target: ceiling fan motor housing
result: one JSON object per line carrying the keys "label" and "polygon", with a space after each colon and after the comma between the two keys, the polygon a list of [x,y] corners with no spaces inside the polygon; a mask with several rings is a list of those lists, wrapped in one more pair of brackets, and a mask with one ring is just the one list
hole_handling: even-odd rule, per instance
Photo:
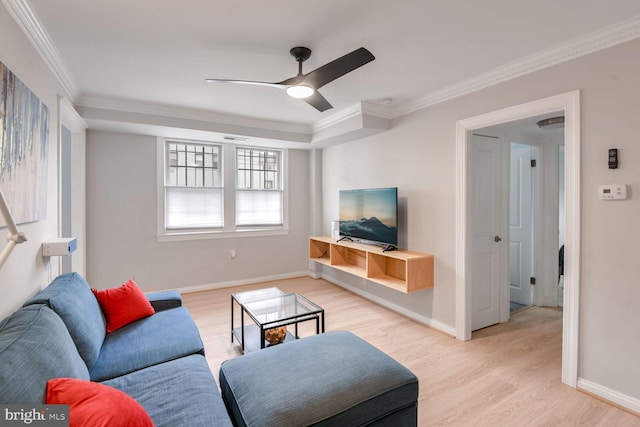
{"label": "ceiling fan motor housing", "polygon": [[304,62],[305,61],[311,56],[311,52],[312,52],[309,48],[305,47],[295,47],[290,50],[290,54],[294,57],[296,61],[300,62]]}

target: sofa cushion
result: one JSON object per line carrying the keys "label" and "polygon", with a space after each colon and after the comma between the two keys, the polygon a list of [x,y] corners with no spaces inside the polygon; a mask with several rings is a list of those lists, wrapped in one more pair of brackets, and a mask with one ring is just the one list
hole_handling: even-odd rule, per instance
{"label": "sofa cushion", "polygon": [[50,309],[43,305],[31,305],[18,310],[0,324],[0,403],[28,403],[39,404],[45,402],[46,383],[50,378],[67,377],[89,379],[87,367],[78,353],[73,341],[62,320]]}
{"label": "sofa cushion", "polygon": [[203,353],[203,345],[198,329],[185,306],[172,309],[158,312],[152,316],[141,319],[106,335],[99,357],[90,370],[91,379],[95,381],[102,381],[162,362],[197,353]]}
{"label": "sofa cushion", "polygon": [[232,426],[230,419],[206,360],[202,355],[192,355],[136,371],[126,375],[106,381],[102,384],[111,386],[123,391],[134,398],[141,404],[157,426],[219,427]]}
{"label": "sofa cushion", "polygon": [[131,279],[119,287],[101,290],[91,289],[98,302],[106,321],[106,332],[110,333],[128,324],[140,319],[154,314],[155,312],[149,301],[133,279]]}
{"label": "sofa cushion", "polygon": [[365,341],[348,332],[331,332],[271,347],[226,361],[220,367],[220,384],[224,401],[238,426],[293,425],[336,426],[392,425],[400,419],[408,425],[417,425],[418,380],[413,373],[390,357]]}
{"label": "sofa cushion", "polygon": [[73,425],[80,426],[105,427],[153,427],[153,422],[142,406],[137,401],[118,389],[94,382],[70,378],[57,378],[47,381],[46,404],[69,404],[69,418]]}
{"label": "sofa cushion", "polygon": [[106,333],[106,324],[99,305],[88,284],[78,273],[69,273],[57,277],[49,286],[25,303],[25,305],[38,304],[45,304],[58,314],[65,324],[82,358],[90,370],[98,356]]}

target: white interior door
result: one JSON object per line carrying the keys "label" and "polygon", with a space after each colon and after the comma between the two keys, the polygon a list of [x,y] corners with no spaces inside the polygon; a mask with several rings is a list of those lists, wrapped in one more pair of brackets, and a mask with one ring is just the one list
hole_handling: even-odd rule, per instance
{"label": "white interior door", "polygon": [[472,313],[471,326],[475,330],[501,322],[501,290],[505,275],[503,257],[506,237],[502,231],[502,163],[502,144],[499,138],[472,135],[470,147],[471,156],[469,182],[470,193],[469,197],[470,211],[470,272]]}
{"label": "white interior door", "polygon": [[532,286],[529,281],[532,276],[532,249],[533,185],[531,164],[533,147],[519,144],[511,144],[510,180],[509,217],[509,268],[510,300],[517,303],[527,305],[532,304]]}

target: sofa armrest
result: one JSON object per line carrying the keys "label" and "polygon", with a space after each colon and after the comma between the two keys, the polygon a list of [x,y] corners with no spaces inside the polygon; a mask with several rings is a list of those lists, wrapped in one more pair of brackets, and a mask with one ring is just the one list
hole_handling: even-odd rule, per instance
{"label": "sofa armrest", "polygon": [[182,304],[182,300],[181,296],[179,292],[175,290],[168,290],[170,291],[165,291],[149,293],[145,294],[148,300],[149,300],[155,311],[160,311],[173,308],[180,307]]}

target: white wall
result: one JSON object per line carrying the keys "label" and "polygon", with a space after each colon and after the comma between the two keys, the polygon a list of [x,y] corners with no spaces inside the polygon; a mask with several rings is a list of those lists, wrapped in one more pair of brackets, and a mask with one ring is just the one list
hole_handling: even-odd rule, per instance
{"label": "white wall", "polygon": [[[57,160],[58,118],[57,95],[62,91],[51,73],[3,5],[0,5],[0,60],[48,106],[50,115],[48,179],[47,186],[47,220],[19,225],[18,229],[26,234],[28,241],[16,246],[6,263],[0,270],[0,320],[22,305],[24,301],[49,283],[51,276],[57,274],[57,265],[58,259],[54,258],[52,267],[41,255],[41,245],[43,241],[58,237],[57,188],[58,164]],[[6,228],[1,228],[0,233],[0,246],[4,249]]]}
{"label": "white wall", "polygon": [[[87,135],[87,235],[90,242],[87,257],[87,277],[92,287],[103,288],[117,286],[133,276],[144,290],[158,290],[171,288],[210,285],[261,279],[306,272],[308,266],[309,204],[309,151],[289,150],[289,234],[284,236],[231,238],[172,242],[157,241],[156,157],[156,138],[149,136],[90,131]],[[229,249],[236,249],[237,257],[229,260]]]}
{"label": "white wall", "polygon": [[372,137],[324,149],[323,168],[323,201],[324,207],[323,234],[330,235],[330,222],[338,218],[338,191],[342,189],[384,187],[398,187],[400,200],[406,199],[407,235],[405,245],[408,249],[435,254],[435,288],[406,295],[372,283],[359,280],[353,281],[349,275],[341,274],[329,268],[323,269],[326,273],[363,291],[372,293],[421,316],[427,317],[449,325],[454,325],[455,295],[453,291],[455,279],[454,248],[453,244],[454,216],[447,207],[453,207],[455,200],[455,166],[454,147],[455,139],[451,139],[451,145],[433,143],[425,129],[442,134],[446,133],[449,126],[453,132],[455,123],[442,121],[439,115],[421,114],[417,121],[414,116],[401,118],[395,121],[392,130]]}
{"label": "white wall", "polygon": [[[418,318],[434,320],[453,327],[455,320],[455,125],[458,120],[558,94],[580,89],[582,98],[582,264],[579,377],[640,400],[640,327],[640,298],[638,250],[640,239],[640,145],[637,140],[637,123],[640,116],[640,40],[636,40],[443,103],[394,120],[392,129],[382,134],[325,149],[323,160],[323,234],[329,234],[330,221],[338,214],[338,190],[346,188],[385,186],[398,186],[400,196],[408,197],[408,248],[435,254],[435,288],[406,295],[395,293],[377,285],[337,273],[328,267],[323,267],[323,272],[352,287],[389,300]],[[604,183],[627,183],[630,189],[630,200],[619,202],[601,202],[597,196],[598,185]],[[620,148],[620,169],[610,171],[607,166],[607,148]]]}

